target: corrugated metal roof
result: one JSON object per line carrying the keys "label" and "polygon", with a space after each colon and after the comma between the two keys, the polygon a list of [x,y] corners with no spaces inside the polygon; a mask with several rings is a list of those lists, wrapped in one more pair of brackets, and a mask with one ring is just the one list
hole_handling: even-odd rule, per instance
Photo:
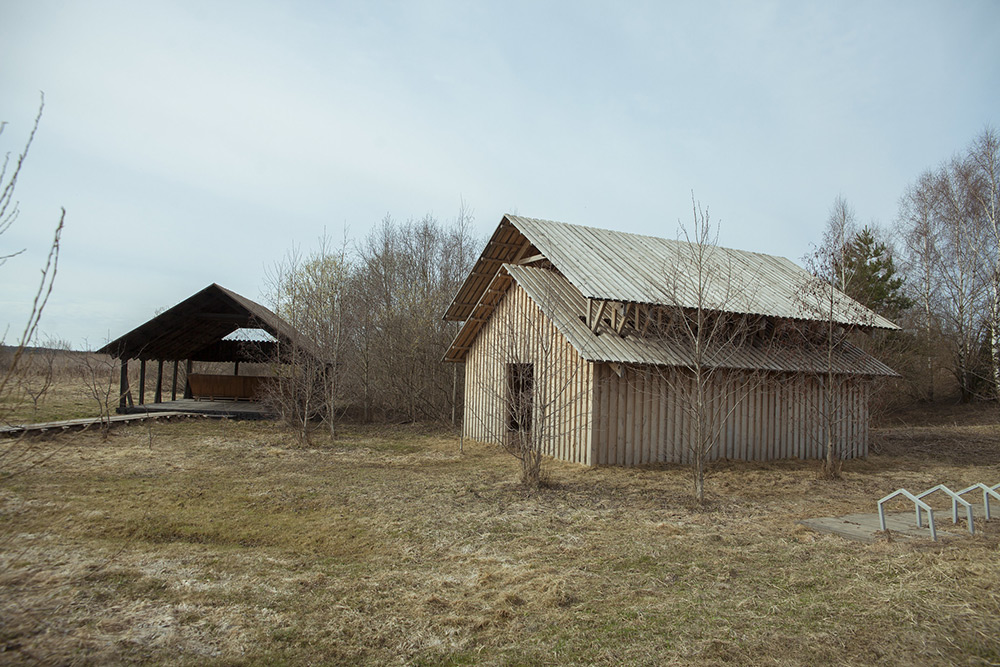
{"label": "corrugated metal roof", "polygon": [[[522,287],[583,358],[589,361],[670,366],[686,366],[692,358],[689,346],[681,339],[647,338],[631,335],[623,337],[604,326],[598,327],[598,334],[591,330],[581,318],[587,311],[587,298],[566,278],[553,271],[525,266],[504,265],[462,329],[445,358],[451,361],[461,361],[479,330],[507,288],[512,277]],[[715,367],[764,370],[784,372],[824,372],[827,367],[826,349],[801,346],[728,346],[721,347],[710,356],[709,364]],[[853,345],[839,345],[836,351],[833,371],[839,374],[895,376],[891,369]]]}
{"label": "corrugated metal roof", "polygon": [[258,328],[239,328],[222,338],[223,341],[250,342],[263,342],[274,343],[279,340],[265,330]]}
{"label": "corrugated metal roof", "polygon": [[[703,295],[702,306],[713,310],[806,320],[830,320],[829,292],[806,271],[786,258],[757,253],[511,215],[503,219],[516,227],[587,298],[625,302],[697,308],[699,292]],[[834,291],[833,320],[839,323],[890,329],[899,329],[894,323],[866,308],[841,292]],[[704,289],[698,289],[699,278],[704,279]]]}

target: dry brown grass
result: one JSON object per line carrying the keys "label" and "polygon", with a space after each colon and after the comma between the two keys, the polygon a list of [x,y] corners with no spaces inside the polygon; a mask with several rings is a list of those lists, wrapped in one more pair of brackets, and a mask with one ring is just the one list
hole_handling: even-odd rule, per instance
{"label": "dry brown grass", "polygon": [[898,487],[1000,481],[1000,434],[996,425],[904,427],[876,433],[882,454],[846,464],[840,482],[818,479],[818,463],[717,464],[708,477],[710,507],[704,512],[691,504],[690,472],[685,468],[627,469],[550,465],[550,487],[530,494],[516,484],[517,462],[492,448],[468,442],[460,456],[456,436],[421,427],[349,428],[341,440],[304,449],[272,423],[193,422],[119,428],[105,444],[94,434],[63,435],[37,445],[63,449],[47,463],[0,485],[0,663],[317,664],[996,664],[1000,659],[1000,521],[982,525],[978,535],[937,544],[893,541],[867,545],[811,532],[794,523],[801,518],[873,510],[876,498]]}

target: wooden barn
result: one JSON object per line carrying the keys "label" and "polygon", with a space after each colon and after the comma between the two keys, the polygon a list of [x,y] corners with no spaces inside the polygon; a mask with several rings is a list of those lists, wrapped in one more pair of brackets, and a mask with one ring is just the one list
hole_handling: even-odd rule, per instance
{"label": "wooden barn", "polygon": [[[845,340],[844,332],[899,328],[784,258],[506,214],[444,316],[464,323],[444,359],[465,365],[464,437],[499,444],[515,430],[539,430],[544,454],[588,465],[639,465],[666,462],[689,463],[698,446],[692,400],[696,394],[714,434],[708,459],[766,460],[784,458],[822,458],[831,440],[841,459],[867,455],[868,448],[868,401],[873,381],[896,375],[891,369]],[[733,333],[710,341],[714,347],[705,351],[689,326],[697,315],[702,326]],[[692,378],[703,378],[696,393]]]}

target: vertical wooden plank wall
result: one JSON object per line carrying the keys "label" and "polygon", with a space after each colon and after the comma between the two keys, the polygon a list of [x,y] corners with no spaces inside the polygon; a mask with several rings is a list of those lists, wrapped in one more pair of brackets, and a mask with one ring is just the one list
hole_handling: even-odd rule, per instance
{"label": "vertical wooden plank wall", "polygon": [[[626,366],[620,378],[608,364],[594,364],[594,416],[591,458],[594,464],[637,465],[665,462],[688,464],[693,460],[688,438],[693,429],[692,416],[681,397],[685,392],[671,390],[670,385],[686,381],[681,371],[668,369],[654,370]],[[709,387],[707,398],[715,414],[724,421],[721,434],[708,458],[763,461],[786,458],[824,458],[825,452],[823,412],[826,408],[820,382],[816,377],[792,374],[772,374],[763,381],[748,379],[745,395],[739,396],[718,383]],[[868,384],[862,380],[840,382],[833,405],[834,440],[840,458],[866,457],[868,450]],[[664,373],[674,373],[669,383]]]}
{"label": "vertical wooden plank wall", "polygon": [[544,430],[545,454],[564,460],[592,465],[590,440],[593,403],[593,364],[584,361],[520,286],[513,282],[471,345],[465,361],[465,399],[463,431],[466,438],[498,444],[507,431],[504,400],[506,363],[516,360],[520,363],[534,363],[536,401],[533,426]]}
{"label": "vertical wooden plank wall", "polygon": [[[691,417],[678,393],[668,385],[684,381],[680,370],[652,370],[640,367],[624,367],[622,378],[607,364],[584,361],[520,286],[513,282],[480,332],[466,356],[463,432],[467,438],[499,444],[506,432],[504,399],[505,365],[515,355],[519,362],[535,363],[536,395],[547,405],[545,418],[539,419],[537,403],[535,424],[545,424],[545,453],[559,459],[590,465],[639,465],[663,462],[690,464],[693,456],[687,439],[692,427]],[[786,373],[748,381],[746,395],[738,398],[720,385],[710,387],[708,398],[726,423],[709,458],[762,461],[785,458],[822,458],[826,455],[822,414],[826,411],[820,377]],[[834,402],[834,438],[841,459],[868,455],[868,384],[861,379],[839,384]],[[668,371],[676,374],[668,383],[662,374]]]}

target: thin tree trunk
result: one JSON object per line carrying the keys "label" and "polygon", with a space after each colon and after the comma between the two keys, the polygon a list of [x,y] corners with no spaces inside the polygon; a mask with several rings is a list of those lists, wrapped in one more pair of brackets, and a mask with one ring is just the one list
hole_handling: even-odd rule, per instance
{"label": "thin tree trunk", "polygon": [[833,380],[834,376],[833,367],[834,325],[833,317],[834,305],[834,297],[833,284],[830,288],[828,331],[827,344],[827,375],[824,390],[823,409],[825,413],[823,419],[827,451],[825,471],[826,475],[831,478],[836,477],[836,455],[833,434]]}

